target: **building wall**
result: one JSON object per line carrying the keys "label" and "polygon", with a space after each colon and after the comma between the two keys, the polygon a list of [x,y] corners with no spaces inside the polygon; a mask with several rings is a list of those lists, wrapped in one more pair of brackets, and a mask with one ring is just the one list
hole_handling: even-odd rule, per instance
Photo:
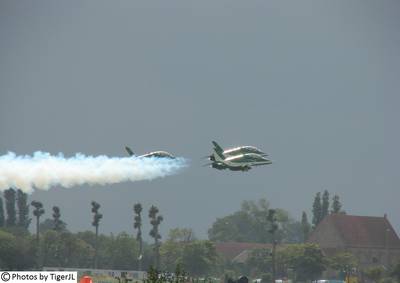
{"label": "building wall", "polygon": [[347,248],[346,250],[354,255],[358,259],[361,269],[369,266],[380,265],[389,266],[396,263],[400,260],[400,249],[394,249],[374,248],[358,248],[352,247],[354,248]]}
{"label": "building wall", "polygon": [[320,246],[325,255],[330,256],[340,252],[349,252],[357,258],[361,269],[371,266],[378,265],[390,266],[400,261],[400,248],[390,248],[386,249],[383,247],[379,248],[373,247],[350,247],[344,243],[340,234],[333,223],[327,219],[323,220],[309,237],[308,242],[315,243]]}
{"label": "building wall", "polygon": [[340,248],[330,248],[326,249],[322,248],[323,253],[328,256],[332,256],[337,253],[345,252],[349,252],[357,258],[359,264],[359,268],[362,269],[373,266],[383,266],[381,265],[387,266],[394,265],[400,261],[400,249],[389,249],[387,250],[383,248],[370,248],[348,247]]}

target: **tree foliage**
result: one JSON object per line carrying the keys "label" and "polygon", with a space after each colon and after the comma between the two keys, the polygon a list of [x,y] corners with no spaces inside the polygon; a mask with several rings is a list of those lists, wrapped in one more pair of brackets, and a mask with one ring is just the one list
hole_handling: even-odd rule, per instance
{"label": "tree foliage", "polygon": [[364,270],[364,272],[363,272],[366,277],[367,278],[374,282],[378,283],[382,277],[384,273],[384,270],[382,266],[373,266],[375,267],[370,267]]}
{"label": "tree foliage", "polygon": [[44,207],[43,209],[43,205],[41,202],[33,200],[31,203],[32,206],[34,207],[33,214],[36,218],[36,241],[39,242],[40,224],[40,218],[45,212]]}
{"label": "tree foliage", "polygon": [[0,231],[0,268],[3,270],[11,270],[15,268],[15,263],[17,259],[17,244],[16,237],[10,233],[4,231]]}
{"label": "tree foliage", "polygon": [[[300,281],[313,280],[319,277],[325,269],[327,265],[327,262],[320,249],[317,245],[311,244],[292,244],[287,246],[278,248],[276,256],[276,277],[289,277],[295,281]],[[268,248],[256,249],[252,251],[246,262],[248,269],[253,273],[260,275],[266,272],[272,273],[272,250]],[[293,275],[288,273],[290,270],[294,273]]]}
{"label": "tree foliage", "polygon": [[[32,200],[33,213],[39,225],[37,231],[37,241],[28,232],[19,234],[14,226],[12,234],[0,230],[0,268],[13,270],[18,269],[23,270],[45,265],[49,266],[89,268],[93,266],[93,258],[96,258],[96,267],[104,269],[116,269],[127,270],[138,269],[141,262],[138,256],[142,255],[143,270],[154,264],[155,266],[173,272],[177,266],[181,266],[193,276],[205,276],[217,271],[222,262],[217,256],[215,248],[211,241],[197,240],[192,230],[188,228],[179,228],[171,229],[166,241],[162,244],[158,226],[164,221],[157,207],[152,206],[148,214],[151,225],[150,236],[154,238],[153,246],[142,241],[142,208],[140,204],[134,204],[134,220],[133,227],[138,230],[136,236],[125,233],[106,235],[98,234],[98,227],[103,216],[99,213],[100,204],[92,201],[93,220],[91,224],[96,227],[96,233],[89,231],[74,234],[67,231],[61,217],[60,209],[55,205],[52,210],[52,217],[40,223],[40,217],[44,214],[43,203]],[[346,266],[353,266],[350,256],[344,255],[326,260],[317,246],[308,244],[282,245],[286,243],[298,243],[304,241],[311,227],[304,211],[301,222],[292,220],[286,211],[281,209],[272,209],[265,199],[257,201],[244,201],[240,209],[228,216],[218,219],[209,230],[210,239],[214,241],[234,241],[268,243],[283,243],[277,246],[275,257],[277,278],[288,277],[291,269],[295,275],[291,277],[297,280],[309,280],[317,278],[328,262],[335,270],[346,270]],[[252,252],[246,264],[240,263],[223,266],[230,270],[238,274],[251,273],[255,270],[261,275],[274,273],[272,267],[272,248]],[[23,216],[27,210],[25,196],[17,192],[17,207]],[[26,223],[19,213],[15,224]],[[39,230],[41,237],[39,241]]]}
{"label": "tree foliage", "polygon": [[[98,235],[98,268],[105,269],[126,269],[130,270],[134,269],[137,270],[139,266],[137,258],[138,252],[138,243],[135,237],[131,236],[124,232],[117,235],[106,235],[102,234]],[[76,234],[77,238],[83,241],[92,247],[93,253],[96,241],[96,236],[94,232],[90,231],[86,231],[84,232],[80,232]],[[152,264],[153,256],[152,250],[150,246],[144,242],[143,245],[143,268],[146,269]],[[86,267],[90,267],[93,265],[90,261]]]}
{"label": "tree foliage", "polygon": [[176,266],[180,266],[192,276],[203,276],[209,274],[214,270],[217,262],[217,256],[215,247],[211,241],[203,240],[196,240],[196,239],[192,230],[187,228],[176,228],[170,230],[167,240],[161,245],[160,252],[162,263],[162,269],[173,272]]}
{"label": "tree foliage", "polygon": [[40,249],[43,260],[43,265],[47,266],[64,267],[74,267],[78,266],[85,267],[90,267],[94,251],[93,247],[70,232],[58,232],[54,230],[49,230],[44,233]]}
{"label": "tree foliage", "polygon": [[[39,227],[40,233],[42,233],[43,234],[49,230],[55,230],[54,223],[54,219],[50,218],[46,218],[46,219],[40,222]],[[66,223],[62,221],[62,226],[60,231],[58,232],[65,232],[67,231],[66,227]]]}
{"label": "tree foliage", "polygon": [[215,248],[212,242],[205,240],[198,240],[193,242],[185,243],[183,246],[182,257],[181,255],[180,263],[185,271],[187,271],[190,275],[194,276],[198,276],[208,274],[212,269],[215,265],[217,257]]}
{"label": "tree foliage", "polygon": [[153,206],[149,209],[149,213],[148,215],[150,219],[150,224],[152,225],[152,229],[150,230],[149,234],[154,240],[155,263],[155,267],[158,269],[159,268],[160,256],[160,250],[159,252],[160,246],[160,242],[161,236],[159,232],[159,226],[163,220],[163,217],[160,215],[158,215],[159,211],[157,207]]}
{"label": "tree foliage", "polygon": [[342,212],[341,207],[342,209],[342,204],[340,202],[339,197],[338,195],[334,195],[332,199],[332,206],[331,213],[340,213]]}
{"label": "tree foliage", "polygon": [[339,272],[341,279],[346,280],[346,279],[358,265],[357,259],[356,258],[353,254],[346,252],[341,252],[327,259],[327,262],[330,267],[335,270]]}
{"label": "tree foliage", "polygon": [[3,199],[0,195],[0,228],[4,227],[5,225],[5,217],[4,210]]}
{"label": "tree foliage", "polygon": [[17,226],[23,229],[27,230],[30,224],[31,220],[29,217],[29,209],[28,198],[27,194],[22,191],[23,190],[18,189],[17,191],[17,195],[16,200],[17,198],[18,217],[18,221]]}
{"label": "tree foliage", "polygon": [[321,222],[328,214],[329,216],[329,205],[330,207],[329,198],[329,192],[326,190],[325,189],[322,195],[321,215]]}
{"label": "tree foliage", "polygon": [[16,193],[14,189],[10,188],[6,190],[5,189],[4,194],[5,202],[7,214],[6,222],[6,226],[8,227],[12,227],[16,226],[16,218],[17,220],[16,213]]}
{"label": "tree foliage", "polygon": [[396,279],[398,283],[399,282],[400,283],[400,261],[395,265],[394,266],[392,270],[391,269],[390,275]]}
{"label": "tree foliage", "polygon": [[101,220],[103,216],[100,212],[99,214],[99,210],[101,206],[100,204],[94,201],[91,202],[92,208],[91,210],[93,214],[92,226],[96,227],[95,228],[95,242],[94,247],[95,251],[94,258],[94,268],[97,268],[98,266],[98,233],[100,220]]}
{"label": "tree foliage", "polygon": [[168,236],[168,240],[176,242],[181,242],[185,243],[194,241],[196,238],[194,233],[192,229],[188,228],[175,228],[170,230]]}
{"label": "tree foliage", "polygon": [[[267,248],[262,248],[264,249],[256,249],[252,250],[249,256],[246,261],[246,265],[250,267],[249,269],[252,273],[261,274],[267,271],[270,272],[272,271],[271,256],[271,249]],[[279,264],[276,265],[279,266]],[[272,274],[271,277],[272,279]]]}
{"label": "tree foliage", "polygon": [[45,211],[43,207],[43,204],[41,202],[37,201],[35,201],[35,200],[31,202],[31,204],[34,208],[34,209],[33,213],[35,217],[39,217],[45,213]]}
{"label": "tree foliage", "polygon": [[142,225],[142,219],[141,214],[142,210],[142,206],[140,203],[136,203],[138,204],[135,204],[133,209],[135,214],[134,219],[134,229],[137,229],[137,234],[136,239],[139,241],[143,240],[142,239],[142,233],[141,229]]}
{"label": "tree foliage", "polygon": [[139,265],[139,269],[140,271],[142,267],[141,266],[143,255],[143,248],[142,229],[142,216],[141,214],[143,209],[141,204],[140,203],[136,203],[133,207],[134,213],[134,221],[133,228],[137,230],[136,239],[139,243],[139,249],[138,253],[139,253],[138,257]]}
{"label": "tree foliage", "polygon": [[149,211],[150,224],[152,225],[152,229],[150,230],[149,234],[155,241],[156,246],[161,238],[161,236],[159,233],[159,226],[163,220],[163,217],[160,215],[158,215],[159,211],[157,207],[153,206],[152,205]]}
{"label": "tree foliage", "polygon": [[26,234],[19,236],[14,235],[10,233],[0,230],[0,270],[24,270],[32,268],[34,266],[36,258],[35,257],[33,240],[31,236],[27,236]]}
{"label": "tree foliage", "polygon": [[[270,207],[269,203],[265,199],[261,199],[257,202],[251,201],[244,201],[240,210],[222,218],[217,218],[208,232],[209,239],[213,241],[225,242],[229,241],[242,242],[272,243],[272,235],[267,231],[271,228],[268,222],[268,215]],[[277,241],[283,243],[296,243],[301,242],[301,227],[300,223],[291,219],[286,211],[278,208],[279,209],[275,209],[275,215],[278,228],[275,235]]]}
{"label": "tree foliage", "polygon": [[169,239],[162,243],[160,249],[161,265],[163,269],[171,272],[174,270],[175,266],[181,262],[181,259],[183,251],[183,244],[180,242]]}
{"label": "tree foliage", "polygon": [[318,192],[315,197],[314,199],[312,211],[313,215],[312,219],[312,223],[314,228],[319,224],[322,219],[322,209],[321,198],[321,194],[322,193]]}
{"label": "tree foliage", "polygon": [[100,221],[102,218],[103,216],[100,212],[99,214],[99,210],[101,206],[100,204],[94,201],[91,202],[92,207],[91,212],[92,210],[93,216],[92,226],[96,227],[96,229],[98,228]]}
{"label": "tree foliage", "polygon": [[65,222],[61,220],[61,215],[60,208],[57,206],[53,206],[53,215],[52,213],[53,219],[53,229],[58,232],[62,232],[62,231],[66,232],[66,224]]}
{"label": "tree foliage", "polygon": [[192,229],[186,228],[175,228],[170,230],[167,240],[161,245],[160,249],[161,265],[163,269],[172,272],[176,266],[182,263],[183,252],[185,244],[191,243],[191,242],[195,241],[194,233],[193,233]]}
{"label": "tree foliage", "polygon": [[306,212],[303,211],[302,214],[301,222],[302,236],[303,237],[302,239],[304,243],[307,240],[311,230],[311,226],[308,220],[308,218]]}
{"label": "tree foliage", "polygon": [[123,232],[112,238],[112,241],[110,241],[107,247],[108,260],[112,262],[112,268],[117,268],[125,270],[132,270],[133,268],[138,266],[138,243],[136,239],[128,234]]}
{"label": "tree foliage", "polygon": [[326,261],[320,249],[317,245],[313,244],[302,244],[298,245],[292,245],[287,247],[283,252],[282,256],[289,267],[294,270],[295,274],[296,281],[314,280],[318,278],[326,268]]}

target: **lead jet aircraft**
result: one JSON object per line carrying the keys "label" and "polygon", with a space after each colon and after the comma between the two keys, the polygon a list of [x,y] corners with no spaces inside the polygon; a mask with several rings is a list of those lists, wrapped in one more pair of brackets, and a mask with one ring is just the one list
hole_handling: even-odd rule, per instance
{"label": "lead jet aircraft", "polygon": [[[213,144],[215,149],[217,149],[222,152],[222,154],[226,157],[235,156],[241,154],[245,154],[252,153],[257,154],[261,156],[268,156],[268,155],[257,148],[253,146],[242,146],[226,149],[225,150],[214,141],[212,141]],[[212,161],[216,161],[215,160],[214,154],[211,155],[207,157],[207,158]]]}
{"label": "lead jet aircraft", "polygon": [[228,169],[234,171],[246,171],[250,170],[254,166],[259,166],[263,165],[272,164],[271,160],[270,160],[259,154],[255,153],[244,153],[231,156],[225,156],[223,150],[217,143],[213,141],[214,149],[214,153],[211,155],[213,159],[209,158],[214,162],[206,165],[211,165],[211,167],[220,170]]}
{"label": "lead jet aircraft", "polygon": [[[175,159],[176,157],[169,153],[165,151],[152,151],[154,152],[145,153],[147,154],[137,156],[137,157],[142,158],[154,157],[159,158],[164,158]],[[127,146],[125,146],[126,151],[128,152],[129,156],[135,156],[134,152]]]}

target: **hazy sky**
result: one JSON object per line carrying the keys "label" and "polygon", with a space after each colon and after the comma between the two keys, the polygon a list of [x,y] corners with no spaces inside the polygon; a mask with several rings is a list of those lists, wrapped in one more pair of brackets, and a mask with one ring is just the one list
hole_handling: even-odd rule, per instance
{"label": "hazy sky", "polygon": [[[381,216],[386,212],[396,231],[400,232],[399,116],[400,94],[400,1],[104,1],[0,1],[0,155],[12,150],[18,154],[30,154],[34,151],[62,152],[69,156],[77,152],[93,155],[125,156],[124,146],[129,145],[138,153],[160,149],[190,159],[190,167],[178,175],[148,182],[125,183],[101,187],[54,188],[47,192],[36,191],[29,198],[44,201],[47,217],[51,217],[51,206],[59,205],[64,219],[72,231],[91,229],[90,200],[99,201],[104,216],[100,229],[104,233],[132,232],[132,205],[140,201],[147,211],[151,204],[157,205],[165,219],[161,226],[164,239],[169,229],[175,227],[191,227],[199,237],[206,237],[207,230],[216,219],[237,210],[243,200],[268,199],[273,206],[287,209],[298,220],[303,210],[310,212],[315,193],[324,189],[340,196],[348,214]],[[245,173],[219,171],[200,166],[205,162],[201,158],[209,153],[214,139],[226,146],[245,144],[254,145],[269,153],[274,163]]]}

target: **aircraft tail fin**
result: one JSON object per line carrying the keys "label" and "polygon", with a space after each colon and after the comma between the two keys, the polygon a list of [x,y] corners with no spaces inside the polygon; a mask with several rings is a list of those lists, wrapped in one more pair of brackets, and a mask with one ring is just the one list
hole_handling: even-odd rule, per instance
{"label": "aircraft tail fin", "polygon": [[224,154],[223,153],[223,149],[214,141],[212,141],[212,142],[214,146],[214,150],[215,154],[214,153],[215,160],[224,160],[225,158]]}
{"label": "aircraft tail fin", "polygon": [[212,142],[213,146],[214,144],[214,149],[219,152],[223,153],[224,150],[223,149],[217,142],[213,141]]}
{"label": "aircraft tail fin", "polygon": [[129,155],[129,156],[133,156],[134,154],[134,152],[127,146],[125,146],[125,149]]}

